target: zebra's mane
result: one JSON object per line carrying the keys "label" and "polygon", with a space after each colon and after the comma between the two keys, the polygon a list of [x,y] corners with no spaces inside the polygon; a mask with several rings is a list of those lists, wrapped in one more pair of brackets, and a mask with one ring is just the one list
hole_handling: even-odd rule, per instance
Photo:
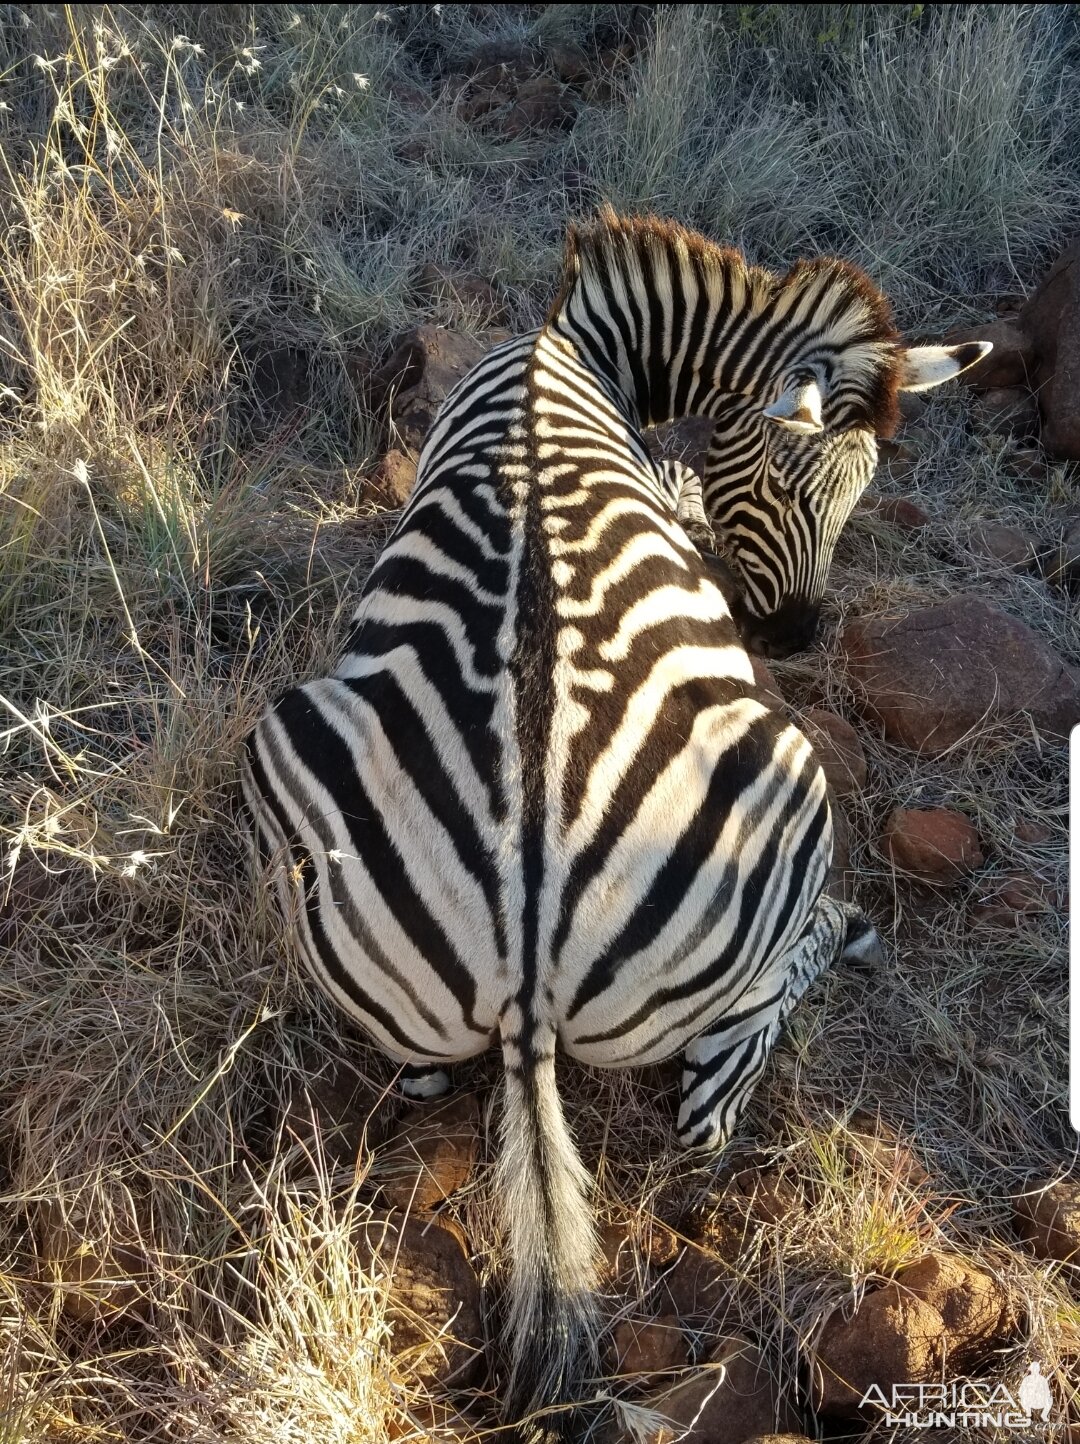
{"label": "zebra's mane", "polygon": [[892,435],[898,423],[899,340],[888,301],[860,267],[834,256],[797,260],[784,275],[748,263],[739,249],[720,246],[678,223],[651,215],[621,216],[605,205],[592,221],[571,225],[568,232],[562,283],[548,320],[559,314],[576,284],[591,277],[605,290],[632,294],[648,284],[669,288],[672,270],[690,267],[701,291],[733,298],[757,315],[782,306],[787,315],[812,315],[814,346],[829,348],[839,359],[843,374],[837,378],[850,404],[853,391],[858,395],[861,420],[883,438]]}

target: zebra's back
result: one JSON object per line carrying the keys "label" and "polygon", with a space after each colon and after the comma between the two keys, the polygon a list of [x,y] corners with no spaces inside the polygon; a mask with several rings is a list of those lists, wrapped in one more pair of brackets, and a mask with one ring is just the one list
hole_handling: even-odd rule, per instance
{"label": "zebra's back", "polygon": [[753,697],[753,674],[721,595],[680,526],[640,440],[574,356],[543,333],[499,347],[446,401],[423,453],[416,494],[369,579],[337,674],[290,692],[268,711],[251,742],[249,793],[269,851],[292,863],[281,875],[306,956],[324,986],[393,1056],[410,1061],[464,1057],[485,1049],[509,1007],[535,1008],[554,1024],[563,1048],[590,1063],[643,1063],[676,1051],[717,1015],[778,985],[768,966],[791,941],[821,885],[828,855],[824,783],[802,736]]}

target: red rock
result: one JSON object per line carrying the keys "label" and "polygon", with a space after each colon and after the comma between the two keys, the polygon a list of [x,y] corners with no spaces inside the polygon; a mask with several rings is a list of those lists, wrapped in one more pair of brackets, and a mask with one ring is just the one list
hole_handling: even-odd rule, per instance
{"label": "red rock", "polygon": [[905,482],[912,479],[923,453],[923,448],[919,443],[915,429],[909,429],[903,441],[878,439],[877,444],[879,462],[887,466],[890,477],[897,482]]}
{"label": "red rock", "polygon": [[380,460],[372,480],[372,488],[377,499],[393,507],[404,506],[415,485],[418,462],[418,453],[391,447]]}
{"label": "red rock", "polygon": [[708,1367],[697,1370],[687,1379],[642,1401],[645,1406],[660,1413],[672,1426],[641,1435],[643,1444],[709,1444],[742,1444],[756,1436],[795,1425],[796,1415],[791,1403],[776,1389],[773,1372],[760,1350],[740,1335],[721,1339],[714,1347]]}
{"label": "red rock", "polygon": [[393,151],[394,156],[397,160],[410,163],[414,163],[427,160],[432,153],[432,144],[428,138],[421,136],[413,136],[405,139],[394,146]]}
{"label": "red rock", "polygon": [[745,1441],[745,1444],[814,1444],[811,1440],[803,1434],[785,1433],[769,1433],[757,1435]]}
{"label": "red rock", "polygon": [[854,728],[844,718],[824,709],[812,709],[801,716],[799,725],[815,750],[828,782],[837,796],[842,797],[856,793],[865,785],[867,774],[866,758]]}
{"label": "red rock", "polygon": [[373,404],[377,406],[392,398],[393,419],[410,406],[420,406],[433,415],[453,387],[485,355],[488,348],[470,336],[447,328],[422,324],[407,332],[394,344],[388,357],[372,374],[371,383]]}
{"label": "red rock", "polygon": [[630,1229],[625,1223],[608,1222],[599,1224],[598,1236],[602,1261],[601,1270],[602,1281],[608,1284],[624,1285],[634,1280],[636,1269],[636,1251]]}
{"label": "red rock", "polygon": [[121,1217],[119,1212],[94,1222],[85,1208],[74,1201],[44,1199],[32,1206],[31,1219],[46,1276],[59,1294],[61,1311],[71,1318],[98,1326],[111,1325],[128,1316],[143,1314],[149,1306],[148,1259],[140,1241],[145,1232],[134,1216]]}
{"label": "red rock", "polygon": [[1027,845],[1041,845],[1054,840],[1054,834],[1052,830],[1044,825],[1030,820],[1018,820],[1014,829],[1014,836],[1020,842]]}
{"label": "red rock", "polygon": [[393,451],[418,455],[442,402],[453,388],[490,349],[482,342],[451,329],[429,325],[414,327],[398,340],[387,359],[370,374],[369,386],[371,405],[376,409],[389,403]]}
{"label": "red rock", "polygon": [[1080,460],[1080,239],[1076,239],[1061,255],[1023,308],[1019,320],[1022,327],[1031,336],[1037,358],[1034,380],[1042,416],[1042,443],[1049,456],[1061,460]]}
{"label": "red rock", "polygon": [[750,659],[754,674],[754,683],[760,695],[760,700],[766,705],[776,710],[782,709],[784,705],[784,699],[770,669],[763,659],[754,654],[750,654]]}
{"label": "red rock", "polygon": [[618,93],[612,79],[605,75],[591,78],[581,83],[580,88],[581,95],[586,104],[599,106],[612,104],[616,99]]}
{"label": "red rock", "polygon": [[732,1235],[728,1246],[733,1250],[725,1259],[712,1248],[707,1249],[692,1243],[685,1244],[679,1258],[662,1274],[660,1295],[665,1310],[684,1320],[710,1318],[724,1301],[736,1266],[742,1241],[740,1235],[737,1246]]}
{"label": "red rock", "polygon": [[482,72],[493,67],[519,78],[525,78],[533,74],[542,63],[543,55],[534,45],[509,40],[489,40],[480,44],[470,57],[469,68],[475,72]]}
{"label": "red rock", "polygon": [[647,1216],[636,1219],[635,1226],[640,1250],[643,1256],[652,1267],[661,1267],[670,1264],[678,1255],[682,1246],[680,1239],[672,1229],[658,1219]]}
{"label": "red rock", "polygon": [[604,1280],[622,1290],[640,1283],[648,1266],[665,1268],[678,1257],[683,1245],[671,1229],[655,1218],[626,1217],[601,1224],[599,1231],[601,1252],[604,1260]]}
{"label": "red rock", "polygon": [[537,77],[519,86],[515,104],[501,120],[500,127],[504,135],[514,138],[534,130],[553,129],[567,126],[572,121],[576,108],[573,98],[557,81],[548,77]]}
{"label": "red rock", "polygon": [[381,1090],[356,1076],[354,1072],[342,1067],[328,1073],[320,1071],[319,1062],[313,1058],[301,1076],[303,1080],[288,1097],[282,1120],[287,1131],[307,1148],[322,1148],[333,1162],[352,1165],[364,1146],[365,1136],[370,1146],[373,1116],[381,1100]]}
{"label": "red rock", "polygon": [[939,1378],[945,1361],[945,1329],[939,1313],[932,1306],[898,1288],[895,1283],[866,1294],[850,1318],[837,1308],[827,1319],[818,1340],[813,1360],[812,1381],[815,1412],[829,1416],[859,1418],[861,1400],[874,1384],[889,1398],[892,1384],[919,1383]]}
{"label": "red rock", "polygon": [[919,420],[924,414],[930,404],[929,400],[923,393],[911,392],[901,392],[899,396],[899,408],[902,423],[906,426],[911,423]]}
{"label": "red rock", "polygon": [[918,530],[928,525],[931,519],[929,513],[917,503],[909,498],[901,497],[864,496],[857,505],[856,511],[875,516],[903,530]]}
{"label": "red rock", "polygon": [[1023,1194],[1014,1200],[1015,1223],[1020,1236],[1031,1245],[1037,1257],[1075,1263],[1080,1262],[1080,1181],[1074,1178],[1030,1183]]}
{"label": "red rock", "polygon": [[978,597],[959,595],[939,604],[904,614],[854,622],[845,627],[842,639],[852,681],[861,693],[864,713],[882,724],[888,739],[917,751],[942,753],[988,718],[1006,718],[1027,712],[1040,732],[1064,737],[1080,718],[1080,670],[1066,665],[1034,631]]}
{"label": "red rock", "polygon": [[944,344],[951,345],[977,340],[991,340],[994,348],[985,358],[968,369],[961,378],[962,383],[971,389],[979,391],[1027,384],[1033,371],[1034,356],[1032,339],[1022,324],[1013,320],[1000,319],[983,325],[951,331],[944,339]]}
{"label": "red rock", "polygon": [[664,1315],[654,1321],[646,1322],[626,1320],[617,1325],[614,1334],[614,1345],[617,1363],[615,1372],[622,1377],[647,1376],[685,1367],[689,1360],[689,1351],[677,1317],[673,1315]]}
{"label": "red rock", "polygon": [[467,1182],[472,1173],[479,1145],[479,1102],[475,1094],[454,1094],[449,1100],[413,1107],[403,1116],[393,1137],[379,1149],[371,1175],[372,1181],[381,1186],[384,1199],[391,1205],[402,1209],[428,1211]]}
{"label": "red rock", "polygon": [[1047,460],[1041,449],[1035,446],[1017,448],[1009,452],[1005,462],[1012,471],[1026,479],[1042,482],[1046,480],[1047,472]]}
{"label": "red rock", "polygon": [[735,1195],[725,1194],[718,1205],[712,1206],[687,1229],[688,1236],[703,1248],[712,1257],[723,1261],[725,1266],[735,1267],[746,1245],[750,1216],[744,1200]]}
{"label": "red rock", "polygon": [[843,805],[829,787],[828,796],[833,825],[833,854],[829,877],[828,888],[833,894],[849,901],[853,899],[855,879],[851,866],[851,853],[852,831],[850,820]]}
{"label": "red rock", "polygon": [[480,85],[472,88],[458,100],[455,109],[461,120],[470,125],[481,119],[504,104],[508,97],[503,89]]}
{"label": "red rock", "polygon": [[910,1188],[918,1188],[929,1180],[929,1175],[911,1146],[901,1140],[896,1130],[876,1115],[860,1109],[853,1115],[847,1127],[852,1140],[845,1150],[849,1162],[856,1168],[871,1166],[872,1170],[890,1180],[894,1179]]}
{"label": "red rock", "polygon": [[462,310],[493,320],[506,319],[507,311],[505,303],[493,284],[485,278],[435,263],[429,263],[422,268],[417,279],[417,290],[420,295],[438,304],[450,303]]}
{"label": "red rock", "polygon": [[970,535],[970,543],[973,551],[980,555],[993,559],[1014,570],[1028,570],[1034,563],[1037,553],[1037,546],[1026,534],[1017,528],[989,521],[980,521],[973,525]]}
{"label": "red rock", "polygon": [[925,881],[939,883],[954,881],[982,865],[983,858],[976,829],[961,813],[939,808],[922,810],[898,808],[889,815],[880,843],[882,853],[896,870]]}
{"label": "red rock", "polygon": [[250,358],[252,388],[261,405],[281,416],[287,416],[299,406],[307,404],[310,397],[310,355],[306,350],[293,347],[280,346],[269,348]]}
{"label": "red rock", "polygon": [[1074,588],[1080,584],[1080,518],[1066,521],[1057,546],[1051,548],[1045,559],[1044,569],[1047,580],[1069,588]]}
{"label": "red rock", "polygon": [[972,907],[972,916],[983,925],[1004,928],[1016,928],[1023,917],[1040,915],[1053,909],[1054,901],[1049,888],[1031,873],[1015,870],[988,880],[979,899]]}
{"label": "red rock", "polygon": [[971,413],[974,425],[981,430],[988,430],[996,434],[1008,437],[1027,438],[1036,434],[1039,426],[1039,411],[1035,398],[1029,388],[1017,387],[994,387],[975,397],[971,405]]}
{"label": "red rock", "polygon": [[560,79],[566,84],[582,84],[591,77],[591,66],[587,55],[581,47],[571,42],[557,43],[548,47],[548,57]]}
{"label": "red rock", "polygon": [[961,1372],[976,1365],[997,1342],[1007,1337],[1015,1329],[1017,1321],[1007,1294],[995,1278],[956,1256],[935,1252],[900,1271],[895,1280],[897,1285],[937,1310],[946,1329],[948,1362],[955,1371]]}
{"label": "red rock", "polygon": [[738,1202],[750,1219],[757,1223],[772,1224],[784,1222],[791,1215],[805,1216],[806,1204],[800,1189],[791,1178],[778,1169],[746,1168],[735,1174],[724,1194],[725,1199]]}
{"label": "red rock", "polygon": [[448,1220],[394,1215],[374,1218],[359,1226],[354,1237],[363,1271],[389,1277],[390,1289],[387,1312],[392,1331],[391,1351],[395,1357],[407,1356],[407,1370],[424,1383],[464,1385],[475,1376],[482,1358],[484,1332],[479,1282],[469,1260],[463,1232]]}
{"label": "red rock", "polygon": [[389,97],[405,110],[414,113],[426,112],[433,104],[431,94],[421,87],[408,81],[399,80],[388,83],[387,90]]}

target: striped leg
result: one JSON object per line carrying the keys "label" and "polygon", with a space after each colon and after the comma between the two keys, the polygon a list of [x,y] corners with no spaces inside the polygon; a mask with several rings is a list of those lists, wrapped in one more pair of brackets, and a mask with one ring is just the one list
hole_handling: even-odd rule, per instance
{"label": "striped leg", "polygon": [[860,910],[822,895],[804,931],[783,962],[780,985],[756,1004],[720,1021],[714,1029],[693,1041],[685,1052],[677,1130],[680,1141],[689,1148],[714,1152],[725,1146],[764,1068],[784,1021],[815,978],[838,959],[868,963],[880,957],[877,931]]}
{"label": "striped leg", "polygon": [[408,1098],[416,1100],[425,1100],[438,1097],[446,1093],[450,1086],[450,1078],[445,1069],[436,1064],[403,1064],[398,1079],[399,1090]]}
{"label": "striped leg", "polygon": [[664,458],[658,464],[662,479],[677,513],[680,522],[694,543],[704,552],[715,552],[716,542],[712,526],[705,511],[702,498],[702,481],[699,475],[685,463]]}

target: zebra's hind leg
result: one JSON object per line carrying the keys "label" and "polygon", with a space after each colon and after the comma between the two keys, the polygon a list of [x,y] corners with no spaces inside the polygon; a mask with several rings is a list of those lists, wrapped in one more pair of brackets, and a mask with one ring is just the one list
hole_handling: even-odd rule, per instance
{"label": "zebra's hind leg", "polygon": [[403,1064],[397,1080],[401,1092],[408,1098],[415,1100],[424,1100],[438,1097],[446,1093],[450,1086],[450,1077],[446,1070],[437,1064]]}
{"label": "zebra's hind leg", "polygon": [[773,968],[776,986],[755,1006],[731,1014],[695,1040],[685,1050],[677,1129],[679,1140],[690,1149],[714,1152],[725,1146],[764,1068],[784,1021],[815,978],[838,959],[868,962],[881,955],[876,930],[862,912],[850,905],[822,895],[797,942]]}

